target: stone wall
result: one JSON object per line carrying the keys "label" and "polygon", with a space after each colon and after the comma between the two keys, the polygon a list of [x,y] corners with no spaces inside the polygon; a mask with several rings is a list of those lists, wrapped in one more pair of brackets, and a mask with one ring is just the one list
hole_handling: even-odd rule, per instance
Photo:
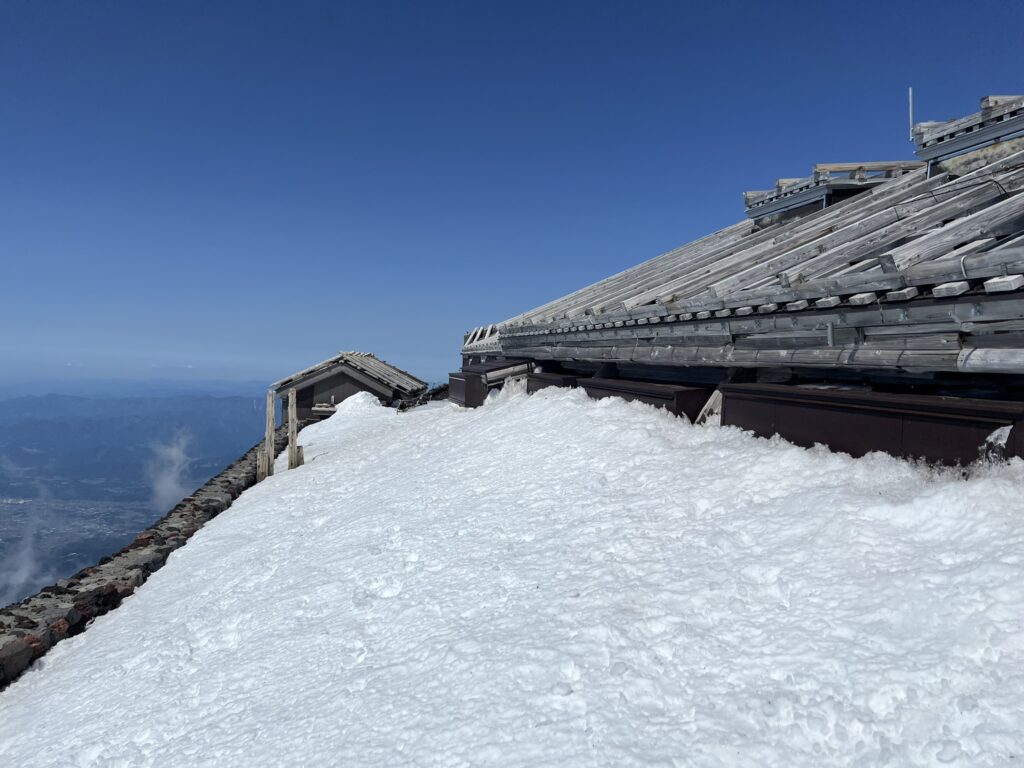
{"label": "stone wall", "polygon": [[[181,546],[209,520],[226,510],[241,493],[256,483],[257,450],[262,446],[262,440],[238,460],[179,503],[159,522],[139,534],[133,542],[115,554],[34,595],[0,610],[0,691],[7,686],[56,643],[83,631],[92,619],[116,607],[154,572],[164,565],[170,553]],[[287,444],[287,427],[280,427],[275,434],[275,451],[280,452]]]}

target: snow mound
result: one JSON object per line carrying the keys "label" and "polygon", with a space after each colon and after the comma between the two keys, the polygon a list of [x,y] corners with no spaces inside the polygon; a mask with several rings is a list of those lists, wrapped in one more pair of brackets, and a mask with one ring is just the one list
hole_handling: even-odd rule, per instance
{"label": "snow mound", "polygon": [[583,392],[548,390],[533,396],[503,393],[473,411],[438,402],[400,415],[361,396],[344,401],[333,417],[302,432],[307,465],[279,473],[252,489],[200,532],[118,610],[101,618],[83,635],[61,644],[0,697],[0,764],[25,766],[492,765],[838,766],[1013,765],[1024,752],[1024,462],[977,468],[970,475],[924,468],[876,454],[859,460],[724,428],[697,427],[640,404],[588,399]]}

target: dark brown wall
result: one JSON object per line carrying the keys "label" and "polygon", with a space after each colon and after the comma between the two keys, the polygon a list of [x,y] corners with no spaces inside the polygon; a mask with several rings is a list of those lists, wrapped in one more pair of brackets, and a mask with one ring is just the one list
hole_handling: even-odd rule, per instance
{"label": "dark brown wall", "polygon": [[807,447],[820,443],[856,457],[872,451],[882,451],[905,458],[921,458],[934,462],[966,465],[978,459],[988,436],[1001,427],[1014,426],[1003,455],[1019,456],[1024,448],[1024,436],[1019,425],[1024,421],[1024,403],[967,398],[894,394],[862,390],[806,389],[782,385],[740,384],[723,386],[722,424],[742,427],[764,437],[777,434],[795,444]]}
{"label": "dark brown wall", "polygon": [[297,414],[300,421],[313,418],[312,408],[317,403],[330,403],[333,395],[336,404],[359,392],[368,391],[386,403],[390,403],[392,396],[392,392],[382,387],[376,390],[371,390],[363,384],[355,380],[342,371],[304,388],[298,389],[296,395]]}

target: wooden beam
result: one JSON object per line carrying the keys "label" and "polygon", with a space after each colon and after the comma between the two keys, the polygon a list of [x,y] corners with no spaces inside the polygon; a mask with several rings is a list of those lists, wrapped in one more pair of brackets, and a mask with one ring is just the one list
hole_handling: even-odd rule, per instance
{"label": "wooden beam", "polygon": [[297,436],[298,424],[297,413],[296,390],[293,388],[288,391],[287,417],[288,419],[288,463],[289,469],[295,469],[303,464],[303,460],[301,447],[297,442]]}
{"label": "wooden beam", "polygon": [[932,291],[933,296],[940,298],[958,296],[967,292],[970,288],[969,282],[963,281],[953,281],[935,286]]}
{"label": "wooden beam", "polygon": [[997,293],[1014,291],[1020,289],[1024,283],[1024,276],[1018,275],[1010,275],[992,278],[984,282],[984,286],[986,293]]}
{"label": "wooden beam", "polygon": [[875,161],[860,163],[819,163],[814,165],[813,169],[815,173],[821,172],[832,173],[847,173],[862,170],[869,172],[881,172],[893,170],[901,170],[910,171],[924,167],[926,163],[919,161]]}
{"label": "wooden beam", "polygon": [[276,423],[275,406],[275,395],[272,389],[267,392],[266,400],[265,433],[264,446],[262,450],[265,465],[263,468],[265,472],[264,477],[268,477],[273,475],[274,467],[273,467],[275,455],[274,444],[274,435]]}

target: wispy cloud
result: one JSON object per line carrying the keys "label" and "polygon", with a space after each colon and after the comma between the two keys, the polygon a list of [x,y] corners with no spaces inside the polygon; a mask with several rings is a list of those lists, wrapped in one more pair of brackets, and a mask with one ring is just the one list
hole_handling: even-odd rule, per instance
{"label": "wispy cloud", "polygon": [[192,460],[187,453],[191,438],[187,431],[181,429],[169,442],[151,446],[154,456],[146,467],[151,489],[151,503],[155,510],[165,512],[190,492],[187,482],[187,472]]}
{"label": "wispy cloud", "polygon": [[36,526],[31,517],[20,537],[16,550],[5,554],[0,565],[0,607],[5,606],[30,594],[40,587],[53,583],[57,578],[57,574],[49,566],[45,565],[36,546]]}
{"label": "wispy cloud", "polygon": [[[59,575],[45,561],[45,557],[38,551],[37,544],[38,525],[34,517],[30,516],[16,539],[17,543],[13,551],[4,551],[0,563],[0,606],[5,606],[30,594],[41,587],[54,582]],[[0,455],[0,474],[30,482],[35,486],[38,499],[43,500],[50,498],[51,494],[45,484],[37,478],[32,477],[30,468],[19,465],[5,455]]]}

